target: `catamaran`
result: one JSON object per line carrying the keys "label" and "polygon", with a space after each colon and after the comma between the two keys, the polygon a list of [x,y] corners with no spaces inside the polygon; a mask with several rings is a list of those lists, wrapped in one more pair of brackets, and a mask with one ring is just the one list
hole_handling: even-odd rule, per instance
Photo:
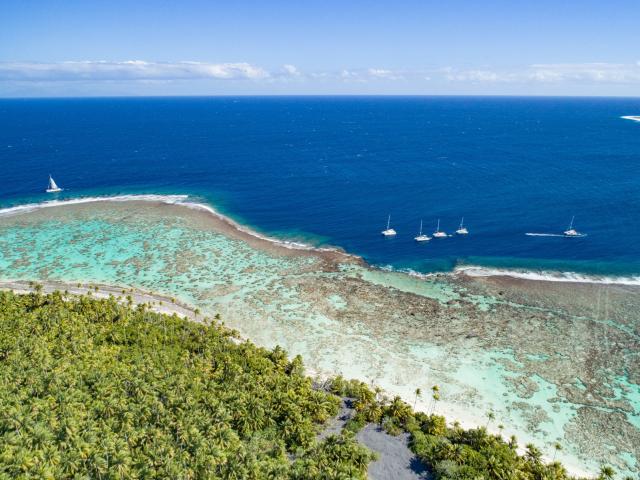
{"label": "catamaran", "polygon": [[421,220],[420,224],[420,228],[418,236],[417,236],[413,239],[418,242],[421,242],[428,241],[432,238],[427,235],[422,233],[423,227],[423,221]]}
{"label": "catamaran", "polygon": [[438,219],[437,223],[437,227],[435,232],[433,233],[433,237],[436,238],[445,238],[448,236],[445,232],[441,231],[440,230],[440,219]]}
{"label": "catamaran", "polygon": [[48,186],[46,190],[47,193],[54,193],[62,191],[62,189],[58,187],[51,175],[49,175],[49,181]]}
{"label": "catamaran", "polygon": [[464,218],[465,217],[462,217],[459,228],[456,230],[456,234],[461,235],[466,235],[469,233],[467,228],[463,226]]}
{"label": "catamaran", "polygon": [[572,216],[572,218],[569,226],[567,230],[563,232],[565,237],[578,237],[583,236],[583,234],[575,230],[573,226],[575,216]]}
{"label": "catamaran", "polygon": [[394,236],[397,234],[395,230],[391,228],[390,227],[390,214],[388,217],[387,228],[381,232],[383,236]]}

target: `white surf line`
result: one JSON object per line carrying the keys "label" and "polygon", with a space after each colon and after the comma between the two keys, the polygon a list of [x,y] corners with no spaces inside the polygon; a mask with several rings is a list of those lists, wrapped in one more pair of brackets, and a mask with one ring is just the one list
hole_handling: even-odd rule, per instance
{"label": "white surf line", "polygon": [[572,272],[531,271],[523,271],[493,268],[489,268],[477,266],[465,266],[463,267],[458,267],[454,270],[454,274],[462,274],[471,277],[480,277],[503,276],[528,280],[573,283],[583,283],[611,285],[640,286],[640,276],[617,277],[607,276],[593,276]]}
{"label": "white surf line", "polygon": [[338,248],[330,247],[318,247],[300,242],[283,240],[262,234],[240,224],[231,218],[220,213],[208,204],[190,201],[188,195],[130,194],[125,195],[101,196],[72,198],[63,200],[52,200],[39,203],[26,204],[0,209],[0,217],[31,212],[39,209],[98,202],[119,202],[136,201],[157,202],[205,211],[230,225],[241,232],[259,239],[293,250],[328,252],[336,253],[352,259],[361,260],[358,255],[348,253]]}
{"label": "white surf line", "polygon": [[301,242],[278,239],[255,231],[240,224],[231,218],[217,211],[211,206],[207,204],[195,202],[180,201],[175,204],[193,209],[205,211],[219,219],[225,221],[239,231],[264,241],[267,241],[292,250],[299,250],[337,253],[355,259],[360,259],[360,257],[354,254],[350,254],[338,248],[330,247],[318,247]]}
{"label": "white surf line", "polygon": [[47,208],[70,205],[99,202],[107,202],[146,201],[153,202],[153,201],[170,204],[175,204],[183,201],[187,199],[188,195],[167,195],[145,194],[133,194],[129,195],[100,196],[73,198],[62,200],[51,200],[38,203],[24,204],[6,208],[0,209],[0,216],[6,216],[20,213],[24,213],[40,209]]}

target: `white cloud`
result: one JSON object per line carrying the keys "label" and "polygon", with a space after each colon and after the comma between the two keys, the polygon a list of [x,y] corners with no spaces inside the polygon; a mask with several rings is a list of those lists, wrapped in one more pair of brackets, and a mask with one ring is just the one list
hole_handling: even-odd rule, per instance
{"label": "white cloud", "polygon": [[349,70],[345,69],[340,72],[339,76],[343,81],[366,82],[373,80],[378,80],[382,79],[387,80],[401,80],[405,78],[398,73],[391,70],[376,68],[371,68],[364,70]]}
{"label": "white cloud", "polygon": [[296,66],[289,64],[285,64],[282,68],[283,70],[287,75],[296,77],[301,76],[301,73]]}
{"label": "white cloud", "polygon": [[[464,91],[468,88],[491,91],[510,91],[537,86],[561,92],[573,91],[577,87],[591,87],[596,93],[611,88],[633,91],[640,85],[640,61],[628,63],[544,63],[503,68],[490,67],[458,68],[453,67],[394,70],[383,68],[366,68],[301,72],[295,65],[285,64],[275,67],[272,71],[245,62],[227,63],[213,63],[189,61],[173,62],[132,61],[75,61],[42,63],[26,62],[0,62],[0,81],[3,87],[34,89],[50,86],[57,88],[68,82],[84,83],[89,88],[112,83],[119,88],[125,88],[127,83],[156,85],[167,84],[180,84],[187,90],[186,82],[197,79],[250,80],[260,81],[261,86],[280,84],[281,91],[294,91],[330,88],[343,84],[344,88],[356,91],[365,85],[368,90],[399,91],[408,88],[418,91],[433,89]],[[257,83],[249,82],[250,88],[256,88]]]}
{"label": "white cloud", "polygon": [[587,81],[599,83],[635,83],[640,82],[640,65],[626,64],[600,63],[585,63],[583,64],[539,64],[531,66],[530,78],[537,80],[546,82],[550,81],[552,82],[572,80],[577,81]]}
{"label": "white cloud", "polygon": [[0,80],[45,80],[49,81],[62,80],[165,80],[206,78],[215,79],[261,79],[269,77],[269,73],[263,69],[244,62],[234,63],[174,62],[149,62],[137,60],[120,62],[98,61],[75,61],[51,63],[40,63],[14,62],[0,63]]}
{"label": "white cloud", "polygon": [[498,83],[580,83],[603,84],[633,84],[640,83],[640,63],[632,64],[602,63],[568,63],[564,64],[535,64],[520,68],[499,70],[485,69],[458,70],[449,67],[439,70],[446,80],[457,82]]}
{"label": "white cloud", "polygon": [[375,78],[379,78],[393,80],[399,80],[403,79],[403,76],[396,73],[390,70],[374,68],[370,68],[367,72],[369,76]]}

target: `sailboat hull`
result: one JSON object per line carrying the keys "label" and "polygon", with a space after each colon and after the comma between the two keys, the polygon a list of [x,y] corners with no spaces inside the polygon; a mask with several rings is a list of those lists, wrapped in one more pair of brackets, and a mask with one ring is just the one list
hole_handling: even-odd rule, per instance
{"label": "sailboat hull", "polygon": [[46,189],[46,193],[56,193],[62,191],[62,189],[61,188],[57,188],[51,189],[47,188],[49,189]]}

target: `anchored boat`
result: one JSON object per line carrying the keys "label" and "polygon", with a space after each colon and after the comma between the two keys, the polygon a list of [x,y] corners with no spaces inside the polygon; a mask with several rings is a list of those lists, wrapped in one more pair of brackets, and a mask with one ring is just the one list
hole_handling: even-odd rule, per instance
{"label": "anchored boat", "polygon": [[420,227],[418,236],[417,236],[413,239],[418,242],[423,242],[431,240],[431,239],[432,238],[427,235],[422,233],[423,227],[423,222],[421,219],[420,223]]}
{"label": "anchored boat", "polygon": [[467,228],[463,226],[464,218],[465,217],[462,217],[460,225],[458,229],[456,230],[456,234],[461,235],[466,235],[469,233]]}
{"label": "anchored boat", "polygon": [[436,238],[445,238],[449,235],[446,234],[446,232],[440,231],[440,219],[438,219],[437,223],[437,227],[435,232],[433,233],[433,237]]}
{"label": "anchored boat", "polygon": [[383,236],[387,236],[387,237],[391,236],[395,236],[397,234],[395,230],[391,228],[390,227],[390,214],[388,217],[387,228],[381,232]]}

